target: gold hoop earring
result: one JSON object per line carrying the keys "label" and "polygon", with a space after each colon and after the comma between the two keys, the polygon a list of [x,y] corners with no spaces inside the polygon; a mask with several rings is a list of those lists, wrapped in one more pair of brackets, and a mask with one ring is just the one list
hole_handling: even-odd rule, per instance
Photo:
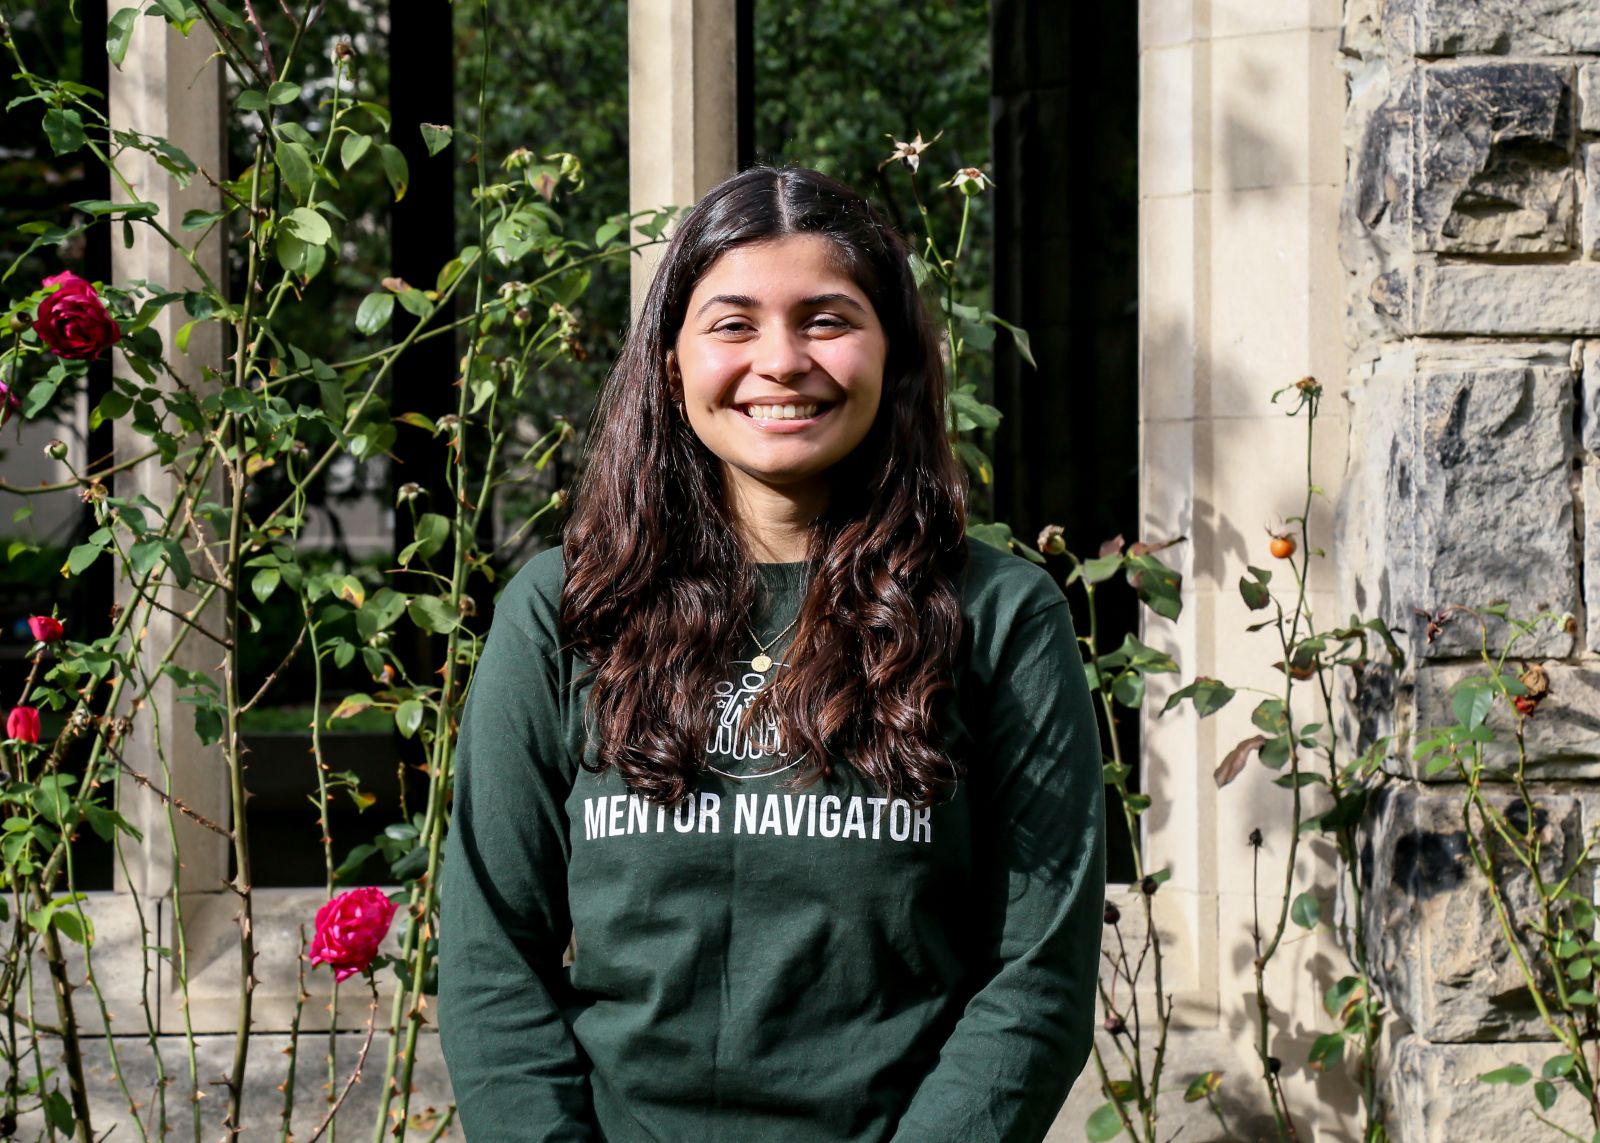
{"label": "gold hoop earring", "polygon": [[678,417],[684,424],[688,424],[685,407],[685,403],[682,399],[674,400],[674,407]]}

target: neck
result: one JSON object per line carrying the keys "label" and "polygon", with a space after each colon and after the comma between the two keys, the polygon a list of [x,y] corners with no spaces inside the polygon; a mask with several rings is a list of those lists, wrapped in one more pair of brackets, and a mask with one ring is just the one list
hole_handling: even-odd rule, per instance
{"label": "neck", "polygon": [[753,480],[739,472],[724,470],[724,486],[728,507],[736,529],[748,556],[754,562],[786,563],[804,561],[809,554],[811,524],[825,509],[828,498],[826,485],[819,483],[789,486],[772,486]]}

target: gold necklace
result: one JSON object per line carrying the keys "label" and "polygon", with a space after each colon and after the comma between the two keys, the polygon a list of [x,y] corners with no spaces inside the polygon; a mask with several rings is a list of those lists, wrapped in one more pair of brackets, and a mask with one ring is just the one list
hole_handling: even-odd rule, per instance
{"label": "gold necklace", "polygon": [[752,658],[750,664],[758,673],[765,674],[773,665],[774,661],[767,651],[774,645],[798,623],[800,616],[798,611],[796,617],[783,629],[775,636],[764,644],[756,637],[752,628],[746,622],[746,629],[751,639],[758,646],[758,654]]}

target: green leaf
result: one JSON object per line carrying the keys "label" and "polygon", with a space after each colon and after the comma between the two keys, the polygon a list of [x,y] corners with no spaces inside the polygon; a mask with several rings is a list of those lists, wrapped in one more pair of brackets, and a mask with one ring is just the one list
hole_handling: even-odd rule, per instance
{"label": "green leaf", "polygon": [[453,128],[448,125],[441,125],[423,122],[419,126],[429,156],[434,156],[452,144]]}
{"label": "green leaf", "polygon": [[1478,1079],[1482,1082],[1492,1084],[1500,1084],[1521,1085],[1527,1083],[1532,1077],[1528,1068],[1520,1064],[1510,1065],[1479,1075]]}
{"label": "green leaf", "polygon": [[1088,584],[1098,584],[1112,577],[1123,567],[1124,557],[1118,552],[1086,560],[1074,568],[1067,581],[1069,584],[1081,578]]}
{"label": "green leaf", "polygon": [[315,179],[313,163],[309,152],[305,146],[296,142],[280,141],[275,149],[274,160],[284,182],[297,202],[304,203],[309,198]]}
{"label": "green leaf", "polygon": [[1186,1087],[1184,1094],[1184,1101],[1190,1103],[1200,1102],[1215,1094],[1220,1090],[1224,1073],[1220,1071],[1214,1070],[1195,1076]]}
{"label": "green leaf", "polygon": [[1593,974],[1593,962],[1587,957],[1575,959],[1566,966],[1567,975],[1571,979],[1577,981],[1588,980]]}
{"label": "green leaf", "polygon": [[1282,734],[1288,730],[1288,722],[1283,701],[1279,699],[1266,699],[1258,705],[1252,714],[1252,723],[1260,729],[1271,735]]}
{"label": "green leaf", "polygon": [[362,301],[357,312],[355,322],[357,328],[362,334],[372,335],[385,328],[390,322],[395,302],[394,295],[386,291],[368,294]]}
{"label": "green leaf", "polygon": [[196,209],[192,209],[185,212],[180,225],[182,230],[191,231],[203,229],[221,220],[227,216],[228,211],[224,210],[216,211],[207,211]]}
{"label": "green leaf", "polygon": [[281,580],[281,571],[275,567],[266,567],[258,570],[252,579],[251,586],[252,593],[259,602],[265,603],[275,591]]}
{"label": "green leaf", "polygon": [[1137,671],[1128,671],[1118,676],[1113,683],[1112,691],[1114,699],[1122,705],[1131,709],[1141,708],[1144,697],[1146,686],[1144,675]]}
{"label": "green leaf", "polygon": [[1232,688],[1217,680],[1202,676],[1190,684],[1173,693],[1163,708],[1164,714],[1185,699],[1191,700],[1200,717],[1207,717],[1226,706],[1236,693]]}
{"label": "green leaf", "polygon": [[107,22],[106,39],[107,54],[111,63],[120,70],[126,56],[135,22],[139,14],[139,10],[136,6],[121,9],[112,15]]}
{"label": "green leaf", "polygon": [[335,720],[352,717],[374,706],[375,702],[370,696],[362,693],[355,693],[344,697],[327,718],[329,723]]}
{"label": "green leaf", "polygon": [[1239,581],[1239,592],[1248,609],[1254,611],[1261,610],[1269,606],[1271,602],[1271,592],[1265,584],[1242,576]]}
{"label": "green leaf", "polygon": [[43,1106],[46,1118],[54,1128],[69,1137],[73,1135],[75,1128],[75,1118],[71,1103],[58,1089],[53,1089],[43,1098]]}
{"label": "green leaf", "polygon": [[241,91],[235,100],[235,108],[240,111],[265,112],[270,106],[265,95],[261,92],[253,89],[246,89]]}
{"label": "green leaf", "polygon": [[1086,1138],[1092,1143],[1104,1143],[1114,1138],[1122,1132],[1122,1122],[1115,1105],[1109,1102],[1096,1109],[1089,1117],[1086,1123]]}
{"label": "green leaf", "polygon": [[413,622],[423,629],[438,634],[448,633],[458,625],[458,615],[444,600],[434,596],[419,596],[413,599],[406,610]]}
{"label": "green leaf", "polygon": [[1345,1045],[1345,1036],[1341,1031],[1318,1036],[1314,1041],[1308,1055],[1308,1065],[1316,1071],[1325,1071],[1330,1067],[1337,1066],[1341,1060]]}
{"label": "green leaf", "polygon": [[74,546],[69,553],[64,569],[66,573],[73,576],[80,575],[90,566],[94,563],[103,550],[99,545],[88,543]]}
{"label": "green leaf", "polygon": [[422,703],[414,699],[408,699],[399,704],[395,712],[394,719],[397,728],[403,737],[408,739],[413,737],[422,724],[425,711]]}
{"label": "green leaf", "polygon": [[1320,921],[1320,902],[1311,892],[1304,892],[1297,896],[1291,906],[1291,917],[1294,922],[1301,927],[1309,930],[1314,929]]}
{"label": "green leaf", "polygon": [[54,108],[45,112],[43,119],[43,129],[55,155],[60,156],[80,149],[87,141],[80,115],[75,110]]}
{"label": "green leaf", "polygon": [[1570,1054],[1563,1053],[1552,1057],[1546,1061],[1541,1070],[1541,1074],[1548,1079],[1562,1078],[1572,1072],[1576,1065],[1576,1059]]}
{"label": "green leaf", "polygon": [[396,203],[403,199],[409,184],[409,170],[407,162],[402,152],[392,144],[384,143],[379,145],[379,157],[384,171],[393,191]]}
{"label": "green leaf", "polygon": [[1557,1101],[1558,1095],[1556,1087],[1547,1081],[1541,1080],[1534,1084],[1534,1097],[1544,1111],[1549,1111]]}
{"label": "green leaf", "polygon": [[1493,705],[1494,697],[1491,680],[1481,676],[1472,676],[1461,680],[1456,686],[1452,698],[1452,709],[1458,721],[1469,729],[1476,728],[1484,723]]}
{"label": "green leaf", "polygon": [[140,219],[156,217],[160,209],[158,203],[143,201],[117,202],[110,200],[80,200],[71,204],[75,209],[97,217],[121,214],[126,219]]}
{"label": "green leaf", "polygon": [[302,242],[312,246],[326,246],[334,237],[331,227],[324,216],[317,211],[306,207],[296,207],[283,218],[281,225],[285,231],[291,233]]}
{"label": "green leaf", "polygon": [[271,83],[266,94],[266,99],[269,104],[275,106],[282,106],[294,102],[300,95],[302,90],[300,84],[284,81]]}
{"label": "green leaf", "polygon": [[343,169],[348,171],[366,154],[373,142],[372,136],[359,133],[352,133],[345,136],[340,148],[340,159]]}

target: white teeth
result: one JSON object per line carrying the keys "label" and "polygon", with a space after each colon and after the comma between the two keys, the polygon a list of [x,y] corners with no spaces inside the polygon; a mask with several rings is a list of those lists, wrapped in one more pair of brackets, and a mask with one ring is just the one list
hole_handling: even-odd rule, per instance
{"label": "white teeth", "polygon": [[817,403],[798,405],[794,404],[776,405],[752,405],[747,407],[747,413],[752,419],[765,420],[804,419],[815,416],[821,406]]}

